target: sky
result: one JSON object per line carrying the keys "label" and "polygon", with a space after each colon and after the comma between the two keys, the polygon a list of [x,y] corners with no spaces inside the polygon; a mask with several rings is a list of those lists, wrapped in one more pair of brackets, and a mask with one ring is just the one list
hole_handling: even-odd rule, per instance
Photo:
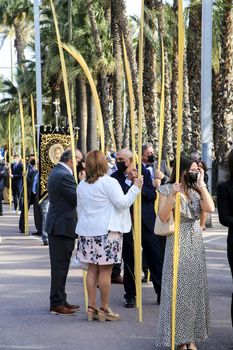
{"label": "sky", "polygon": [[[0,75],[2,75],[6,78],[10,78],[11,74],[10,69],[10,49],[11,41],[9,40],[5,40],[4,44],[0,50]],[[141,8],[141,0],[126,0],[126,4],[127,10],[128,15],[136,15],[140,16]],[[12,41],[13,53],[13,61],[15,64],[16,60],[16,54],[15,50],[13,46],[13,42]],[[184,0],[184,6],[188,6],[189,0]],[[173,3],[173,0],[167,0],[165,1],[171,4]]]}

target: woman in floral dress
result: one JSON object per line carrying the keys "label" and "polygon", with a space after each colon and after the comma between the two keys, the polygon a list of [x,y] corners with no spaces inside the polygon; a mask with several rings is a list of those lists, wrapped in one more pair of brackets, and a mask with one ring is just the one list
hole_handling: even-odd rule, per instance
{"label": "woman in floral dress", "polygon": [[[85,166],[86,178],[81,181],[77,189],[77,208],[78,220],[76,232],[79,236],[78,241],[78,250],[77,254],[80,261],[88,263],[87,282],[87,287],[89,304],[88,309],[88,321],[95,319],[102,321],[108,320],[115,321],[119,319],[119,314],[113,313],[109,306],[109,297],[111,282],[111,277],[112,267],[114,263],[121,263],[122,247],[122,236],[123,232],[129,232],[131,228],[131,218],[129,208],[132,205],[138,194],[142,185],[142,179],[136,178],[126,195],[124,194],[117,180],[107,175],[108,167],[106,158],[102,152],[96,150],[88,153]],[[99,285],[101,304],[98,310],[96,306],[96,298],[97,284]]]}
{"label": "woman in floral dress", "polygon": [[[200,225],[200,216],[202,210],[209,213],[214,211],[214,203],[206,187],[204,180],[204,173],[203,169],[199,168],[196,162],[181,155],[180,174],[180,183],[175,183],[175,173],[176,165],[174,164],[173,172],[169,183],[160,187],[159,215],[163,222],[167,221],[173,213],[175,206],[175,197],[177,192],[180,192],[181,202],[179,244],[179,256],[176,317],[176,328],[175,343],[179,350],[191,349],[197,350],[195,343],[206,339],[208,335],[209,325],[209,306],[208,297],[207,274],[205,252]],[[171,347],[171,323],[172,301],[173,256],[174,242],[174,234],[167,237],[166,247],[163,271],[160,313],[158,328],[156,336],[156,347]]]}

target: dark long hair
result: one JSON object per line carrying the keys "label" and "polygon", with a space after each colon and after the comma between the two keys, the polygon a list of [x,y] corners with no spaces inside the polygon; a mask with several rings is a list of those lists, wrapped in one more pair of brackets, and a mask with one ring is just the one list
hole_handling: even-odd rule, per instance
{"label": "dark long hair", "polygon": [[232,149],[229,153],[228,158],[228,164],[230,179],[233,180],[233,151]]}
{"label": "dark long hair", "polygon": [[[186,195],[188,196],[188,189],[191,188],[199,192],[197,188],[196,189],[196,185],[190,182],[189,171],[189,170],[191,166],[194,162],[196,163],[198,162],[192,159],[193,158],[188,158],[188,157],[182,154],[180,160],[180,166],[179,183],[181,180],[181,178],[185,171],[186,173],[184,177],[185,186],[184,190]],[[170,179],[170,183],[175,183],[176,181],[176,159],[175,159],[172,172]]]}

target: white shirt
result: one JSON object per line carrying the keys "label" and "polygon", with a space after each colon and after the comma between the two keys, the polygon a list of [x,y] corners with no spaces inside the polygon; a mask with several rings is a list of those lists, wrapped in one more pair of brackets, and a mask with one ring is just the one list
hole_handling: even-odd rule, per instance
{"label": "white shirt", "polygon": [[61,162],[57,163],[63,166],[69,171],[71,175],[73,175],[73,171],[72,170],[66,163]]}
{"label": "white shirt", "polygon": [[116,179],[115,179],[106,175],[99,178],[94,184],[90,184],[83,180],[80,183],[77,188],[77,208],[78,222],[76,228],[76,234],[83,236],[97,236],[106,235],[110,231],[117,231],[123,233],[129,232],[131,228],[131,217],[129,208],[133,203],[140,190],[137,186],[132,185],[127,194],[124,194],[120,185]]}
{"label": "white shirt", "polygon": [[146,163],[142,163],[147,170],[149,170],[151,176],[152,182],[155,178],[154,165],[153,163],[150,164]]}

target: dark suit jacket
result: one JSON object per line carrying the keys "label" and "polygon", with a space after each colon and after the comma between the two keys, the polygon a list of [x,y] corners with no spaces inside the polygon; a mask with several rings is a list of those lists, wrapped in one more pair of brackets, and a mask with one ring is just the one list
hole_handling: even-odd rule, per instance
{"label": "dark suit jacket", "polygon": [[53,235],[64,236],[71,238],[77,238],[75,231],[77,221],[76,204],[77,206],[76,183],[74,177],[70,173],[63,165],[57,164],[53,169],[50,174],[48,180],[48,198],[50,203],[46,221],[45,231],[49,234]]}
{"label": "dark suit jacket", "polygon": [[0,192],[3,192],[4,188],[4,179],[5,179],[7,175],[3,164],[0,164]]}
{"label": "dark suit jacket", "polygon": [[218,185],[217,190],[217,203],[219,218],[220,223],[225,226],[229,228],[228,230],[228,234],[227,243],[229,244],[233,244],[233,183],[232,179],[222,183]]}
{"label": "dark suit jacket", "polygon": [[[142,221],[146,228],[153,233],[154,231],[154,227],[156,215],[155,214],[154,205],[156,197],[156,192],[154,187],[153,186],[150,173],[143,165],[142,168],[142,174],[144,178],[144,181],[142,189]],[[118,171],[114,172],[111,176],[118,180],[118,181],[121,186],[124,193],[127,193],[130,187],[125,182],[126,178],[124,174],[124,173]]]}
{"label": "dark suit jacket", "polygon": [[22,184],[23,169],[23,165],[21,161],[15,166],[14,162],[12,165],[11,163],[11,172],[13,176],[12,183],[17,185],[20,184]]}

